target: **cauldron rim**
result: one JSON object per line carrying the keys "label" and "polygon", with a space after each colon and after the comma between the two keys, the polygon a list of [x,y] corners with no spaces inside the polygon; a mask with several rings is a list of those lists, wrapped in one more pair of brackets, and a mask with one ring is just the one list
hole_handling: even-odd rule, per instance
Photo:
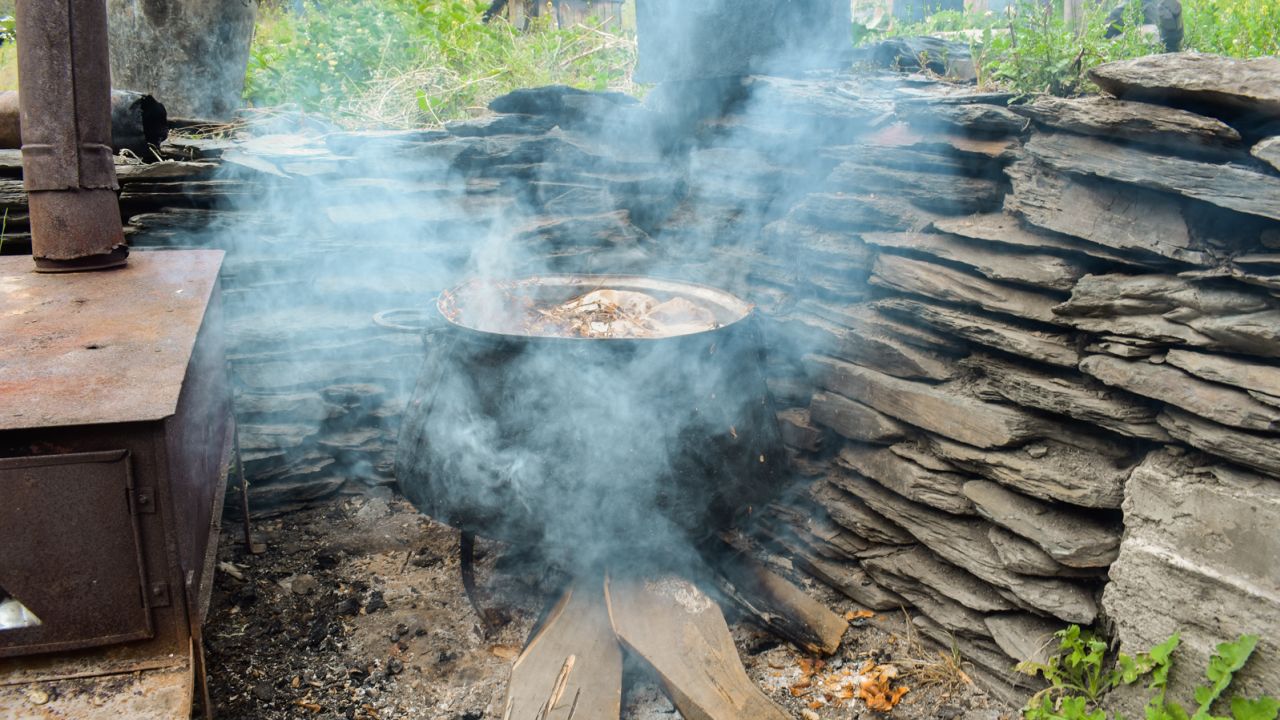
{"label": "cauldron rim", "polygon": [[[752,317],[756,306],[724,290],[687,280],[643,275],[617,274],[540,274],[508,279],[471,278],[441,292],[432,307],[445,323],[459,330],[504,341],[567,343],[601,342],[634,344],[693,338],[719,332]],[[504,331],[479,327],[467,323],[461,312],[450,312],[450,306],[456,307],[459,298],[465,298],[469,290],[481,284],[497,286],[544,285],[551,287],[581,286],[584,292],[596,288],[604,288],[681,294],[710,304],[713,311],[727,314],[729,318],[714,327],[694,332],[644,337],[548,335]]]}

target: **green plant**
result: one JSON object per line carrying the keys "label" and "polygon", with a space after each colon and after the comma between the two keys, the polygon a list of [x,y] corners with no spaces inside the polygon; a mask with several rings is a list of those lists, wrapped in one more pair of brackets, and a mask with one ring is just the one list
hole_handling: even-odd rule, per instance
{"label": "green plant", "polygon": [[1098,704],[1106,693],[1121,685],[1130,685],[1149,675],[1148,689],[1154,692],[1145,708],[1145,720],[1275,720],[1280,710],[1280,701],[1266,695],[1253,700],[1235,697],[1230,702],[1231,716],[1213,716],[1210,709],[1229,687],[1234,676],[1246,663],[1256,647],[1258,636],[1243,635],[1235,641],[1219,644],[1206,672],[1209,685],[1196,688],[1193,695],[1197,706],[1191,714],[1180,705],[1166,698],[1173,653],[1181,640],[1177,633],[1150,651],[1131,656],[1119,652],[1112,663],[1108,661],[1108,644],[1103,640],[1073,625],[1055,634],[1060,645],[1046,663],[1025,662],[1018,665],[1016,670],[1033,675],[1040,674],[1050,686],[1034,696],[1023,710],[1024,720],[1106,720],[1107,714]]}
{"label": "green plant", "polygon": [[1253,57],[1265,55],[1280,55],[1280,4],[1272,0],[1182,0],[1184,28],[1184,48],[1238,57]]}
{"label": "green plant", "polygon": [[1132,5],[1122,33],[1115,39],[1105,39],[1107,5],[1087,3],[1084,16],[1078,25],[1069,23],[1053,7],[1033,0],[1020,0],[1007,24],[1007,32],[985,34],[983,43],[989,46],[984,54],[989,58],[986,70],[997,83],[1022,94],[1047,93],[1062,96],[1076,95],[1094,89],[1086,74],[1089,68],[1104,62],[1150,54],[1161,50],[1158,39],[1146,35],[1139,29],[1141,9],[1137,4]]}
{"label": "green plant", "polygon": [[[1129,5],[1122,33],[1116,38],[1106,38],[1106,17],[1115,2],[1085,3],[1085,16],[1075,24],[1063,20],[1060,3],[1048,3],[1037,0],[1019,0],[1008,14],[940,12],[917,23],[886,22],[855,28],[855,35],[863,44],[886,36],[927,34],[963,30],[963,34],[951,36],[968,41],[979,85],[1004,88],[1021,94],[1046,93],[1068,96],[1095,90],[1086,73],[1097,64],[1152,54],[1164,50],[1157,37],[1143,31],[1140,4]],[[1184,48],[1236,57],[1249,57],[1280,53],[1280,3],[1273,0],[1183,0]]]}
{"label": "green plant", "polygon": [[559,83],[585,88],[634,90],[629,78],[635,55],[634,39],[627,33],[606,31],[598,22],[561,29],[548,17],[538,18],[527,31],[519,31],[500,18],[486,25],[480,21],[485,0],[333,0],[299,13],[268,9],[261,14],[246,79],[246,96],[255,106],[291,104],[351,125],[408,127],[439,123],[476,114],[492,98],[516,88]]}

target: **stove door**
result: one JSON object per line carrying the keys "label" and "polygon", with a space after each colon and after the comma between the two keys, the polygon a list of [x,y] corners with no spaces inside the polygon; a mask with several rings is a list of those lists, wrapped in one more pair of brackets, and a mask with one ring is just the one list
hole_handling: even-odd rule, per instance
{"label": "stove door", "polygon": [[150,610],[147,606],[135,495],[128,451],[111,451],[0,459],[0,587],[9,598],[0,598],[0,604],[7,604],[11,622],[0,623],[0,657],[100,646],[151,637],[153,633]]}

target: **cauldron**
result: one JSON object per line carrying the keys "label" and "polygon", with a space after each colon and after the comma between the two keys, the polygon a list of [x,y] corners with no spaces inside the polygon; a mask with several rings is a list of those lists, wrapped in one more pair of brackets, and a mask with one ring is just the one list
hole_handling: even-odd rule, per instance
{"label": "cauldron", "polygon": [[[601,275],[593,276],[543,276],[498,284],[472,280],[440,295],[424,334],[425,360],[402,423],[395,469],[403,493],[424,513],[463,530],[512,543],[533,543],[564,559],[596,559],[620,553],[661,552],[701,540],[734,522],[737,516],[770,499],[787,466],[763,372],[763,346],[752,306],[722,291],[690,283],[644,277]],[[715,326],[684,334],[639,338],[548,336],[525,333],[512,321],[533,307],[551,306],[599,288],[644,293],[660,301],[681,297],[712,313]]]}

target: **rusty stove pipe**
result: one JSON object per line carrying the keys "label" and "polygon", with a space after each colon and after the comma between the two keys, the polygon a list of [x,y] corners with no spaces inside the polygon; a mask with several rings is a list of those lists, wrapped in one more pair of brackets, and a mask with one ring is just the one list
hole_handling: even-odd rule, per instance
{"label": "rusty stove pipe", "polygon": [[128,251],[122,232],[111,143],[111,101],[105,0],[18,0],[16,10],[24,183],[28,193],[33,252],[37,272],[62,272],[109,268],[125,264]]}

